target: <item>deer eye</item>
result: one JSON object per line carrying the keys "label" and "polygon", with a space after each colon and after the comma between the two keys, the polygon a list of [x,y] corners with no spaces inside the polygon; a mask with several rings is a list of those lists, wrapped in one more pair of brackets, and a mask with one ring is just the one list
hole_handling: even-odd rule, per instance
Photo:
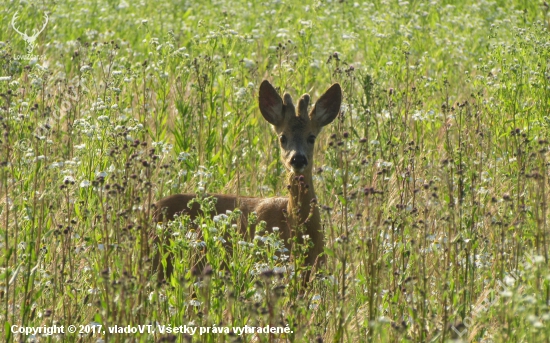
{"label": "deer eye", "polygon": [[315,139],[316,137],[312,135],[310,135],[307,140],[307,141],[309,144],[313,144],[315,143]]}
{"label": "deer eye", "polygon": [[282,145],[286,144],[287,140],[286,136],[285,135],[281,135],[279,139],[280,139],[280,141],[281,145]]}

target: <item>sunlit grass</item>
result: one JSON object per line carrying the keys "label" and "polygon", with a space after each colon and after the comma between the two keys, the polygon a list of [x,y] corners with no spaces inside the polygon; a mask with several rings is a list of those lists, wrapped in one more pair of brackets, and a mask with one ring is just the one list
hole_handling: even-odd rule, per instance
{"label": "sunlit grass", "polygon": [[[82,1],[30,4],[4,1],[0,6],[0,245],[2,249],[0,291],[3,338],[12,342],[25,338],[10,334],[10,326],[89,325],[118,326],[155,324],[200,327],[288,326],[293,333],[232,335],[215,333],[195,334],[192,341],[390,342],[405,341],[547,342],[550,338],[550,280],[548,254],[548,133],[550,105],[548,5],[534,1],[379,1],[223,2],[136,2]],[[235,234],[232,212],[197,220],[194,226],[186,216],[167,224],[153,224],[150,205],[165,195],[183,192],[227,193],[256,196],[287,195],[286,183],[276,138],[258,111],[257,92],[263,78],[296,97],[308,92],[314,101],[331,83],[340,82],[345,93],[341,114],[318,139],[313,178],[324,225],[327,262],[306,289],[300,281],[302,269],[281,243],[278,233],[262,231],[249,238]],[[153,341],[192,338],[184,334],[113,334],[64,335],[66,341]],[[10,26],[16,10],[20,32],[42,26],[44,11],[50,16],[45,31],[38,35],[33,53],[39,58],[18,59],[27,53],[27,44]],[[151,262],[158,248],[165,259],[174,256],[174,272],[170,280],[158,281]],[[154,245],[154,235],[170,235],[167,245]]]}

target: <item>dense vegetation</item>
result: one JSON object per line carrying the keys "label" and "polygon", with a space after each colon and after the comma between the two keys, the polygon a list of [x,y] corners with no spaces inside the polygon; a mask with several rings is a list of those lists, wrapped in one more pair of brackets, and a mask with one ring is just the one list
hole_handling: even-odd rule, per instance
{"label": "dense vegetation", "polygon": [[[197,342],[404,342],[409,341],[548,342],[550,335],[549,213],[549,199],[550,51],[548,6],[545,2],[520,0],[504,1],[278,1],[100,1],[4,2],[0,4],[0,214],[0,313],[4,340],[18,341],[24,337],[10,333],[10,326],[103,325],[104,334],[66,334],[63,339],[71,342],[187,340]],[[252,240],[238,236],[231,224],[234,213],[199,220],[194,226],[186,216],[168,224],[153,224],[150,205],[163,196],[179,192],[220,193],[262,196],[287,195],[285,171],[279,158],[277,139],[258,111],[258,87],[263,78],[296,97],[308,92],[314,102],[332,82],[340,82],[345,92],[340,115],[317,140],[314,181],[325,231],[327,264],[305,288],[300,281],[300,255],[282,251],[278,233],[261,232]],[[291,332],[276,334],[141,334],[110,334],[106,327],[146,324],[199,327],[289,327]],[[174,234],[170,244],[159,247],[164,255],[175,254],[175,272],[169,280],[158,282],[151,263],[156,248],[150,237],[169,229]],[[28,56],[28,44],[12,25],[29,35],[44,24],[46,12],[49,21]],[[233,250],[224,250],[222,237],[230,238]]]}

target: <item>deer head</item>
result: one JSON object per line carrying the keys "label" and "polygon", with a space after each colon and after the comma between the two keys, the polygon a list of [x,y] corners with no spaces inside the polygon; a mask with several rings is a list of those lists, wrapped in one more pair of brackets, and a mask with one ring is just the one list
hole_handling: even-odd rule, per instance
{"label": "deer head", "polygon": [[259,95],[259,107],[263,116],[273,127],[279,139],[282,160],[287,170],[293,174],[311,173],[315,140],[323,126],[330,124],[339,113],[342,99],[342,92],[339,83],[333,84],[317,101],[308,113],[308,107],[311,96],[304,94],[298,101],[298,105],[294,106],[291,96],[286,92],[282,98],[268,81],[264,80],[260,86]]}
{"label": "deer head", "polygon": [[19,16],[17,11],[14,15],[11,23],[14,30],[21,35],[26,42],[27,44],[27,51],[30,55],[34,49],[35,43],[36,40],[39,34],[44,31],[45,28],[48,23],[49,19],[48,15],[44,12],[44,17],[45,21],[41,29],[39,30],[35,28],[32,35],[27,35],[26,30],[22,32],[16,28],[15,23],[17,19]]}

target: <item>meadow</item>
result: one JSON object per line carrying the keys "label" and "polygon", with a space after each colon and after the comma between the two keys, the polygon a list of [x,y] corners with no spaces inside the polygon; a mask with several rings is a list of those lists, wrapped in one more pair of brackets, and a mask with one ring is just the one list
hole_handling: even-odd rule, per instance
{"label": "meadow", "polygon": [[[0,5],[0,334],[4,341],[87,342],[550,342],[549,194],[550,58],[550,6],[544,1],[511,0],[355,1],[282,0],[142,1],[3,1]],[[184,192],[233,194],[268,197],[289,194],[277,138],[258,110],[258,88],[263,79],[296,98],[308,92],[314,101],[335,81],[343,87],[343,102],[339,116],[317,138],[313,179],[322,219],[326,261],[306,286],[301,282],[307,246],[294,245],[293,251],[284,251],[278,232],[259,231],[252,240],[239,235],[232,224],[237,212],[191,220],[187,215],[163,224],[153,222],[151,204],[166,195]],[[12,333],[12,325],[24,327],[77,326],[78,332],[47,336]],[[166,259],[174,255],[174,272],[168,280],[157,279],[152,261],[156,250]],[[248,326],[286,328],[280,333],[242,333],[232,329]],[[156,332],[119,333],[115,328],[151,325]],[[151,237],[169,232],[171,240],[157,246]],[[43,28],[31,46],[23,37]],[[178,334],[161,328],[182,326],[188,331]],[[199,202],[207,209],[212,200],[206,197]],[[223,248],[227,239],[233,248]]]}

